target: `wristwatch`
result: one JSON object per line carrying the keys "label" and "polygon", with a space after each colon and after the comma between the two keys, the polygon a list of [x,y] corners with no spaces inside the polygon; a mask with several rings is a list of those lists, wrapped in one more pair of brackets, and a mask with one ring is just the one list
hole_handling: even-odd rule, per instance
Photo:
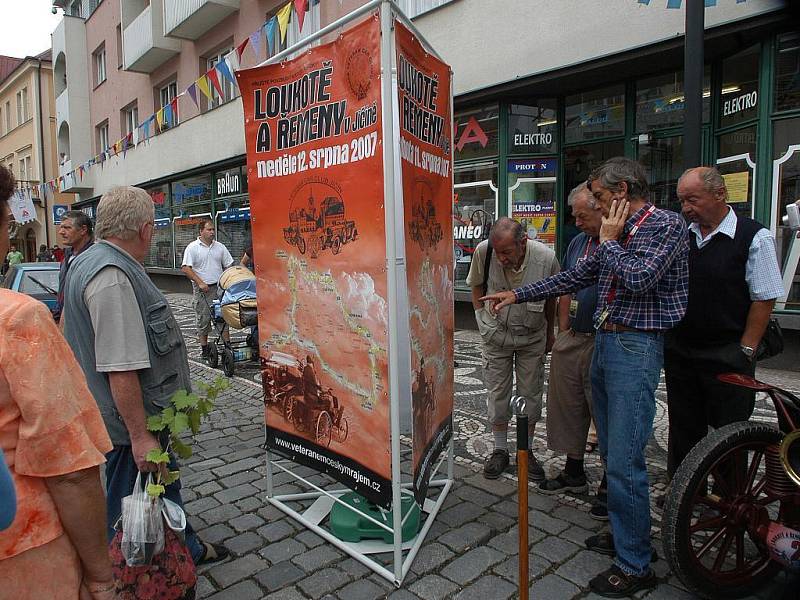
{"label": "wristwatch", "polygon": [[740,345],[740,348],[743,353],[750,359],[752,359],[755,353],[755,349],[753,347],[742,345]]}

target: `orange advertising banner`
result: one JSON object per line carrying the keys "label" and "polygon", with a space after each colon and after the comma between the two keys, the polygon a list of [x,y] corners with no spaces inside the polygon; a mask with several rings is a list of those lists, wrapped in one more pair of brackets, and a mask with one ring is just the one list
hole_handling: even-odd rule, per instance
{"label": "orange advertising banner", "polygon": [[432,467],[452,436],[454,295],[453,286],[453,231],[451,226],[453,194],[451,139],[451,74],[449,66],[428,54],[412,33],[400,21],[395,21],[402,185],[403,189],[411,359],[413,445],[412,450],[414,494],[421,504],[426,495]]}
{"label": "orange advertising banner", "polygon": [[292,61],[236,72],[243,102],[259,315],[260,349],[268,445],[273,451],[332,476],[376,504],[387,507],[391,504],[388,361],[388,321],[385,222],[383,190],[380,71],[380,27],[377,16],[371,16],[328,44],[311,48]]}

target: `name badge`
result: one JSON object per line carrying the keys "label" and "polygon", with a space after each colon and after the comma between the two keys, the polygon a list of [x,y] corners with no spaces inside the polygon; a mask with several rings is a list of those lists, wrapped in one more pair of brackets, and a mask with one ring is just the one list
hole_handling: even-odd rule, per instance
{"label": "name badge", "polygon": [[570,302],[569,309],[569,313],[568,313],[571,318],[576,318],[579,303],[576,299],[572,299]]}
{"label": "name badge", "polygon": [[595,329],[600,330],[603,325],[608,318],[610,313],[608,306],[602,310],[599,316],[597,321],[595,324]]}

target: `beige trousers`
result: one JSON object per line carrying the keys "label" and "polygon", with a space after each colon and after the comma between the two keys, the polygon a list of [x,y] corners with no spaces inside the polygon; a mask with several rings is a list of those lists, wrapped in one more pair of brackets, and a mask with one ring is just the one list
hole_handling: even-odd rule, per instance
{"label": "beige trousers", "polygon": [[552,350],[548,390],[547,435],[548,448],[558,454],[583,455],[585,449],[591,418],[591,390],[590,369],[595,341],[594,337],[569,331],[559,333]]}
{"label": "beige trousers", "polygon": [[529,418],[529,428],[541,419],[545,355],[543,342],[514,347],[503,347],[487,343],[483,343],[483,361],[484,377],[488,392],[488,407],[489,419],[492,425],[507,424],[511,418],[511,412],[509,404],[512,393],[514,372],[516,372],[516,393],[527,400],[525,411]]}

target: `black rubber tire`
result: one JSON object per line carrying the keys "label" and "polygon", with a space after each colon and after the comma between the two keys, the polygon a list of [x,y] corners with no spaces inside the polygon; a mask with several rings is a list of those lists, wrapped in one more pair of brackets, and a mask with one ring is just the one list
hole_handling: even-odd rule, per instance
{"label": "black rubber tire", "polygon": [[[774,561],[769,560],[752,573],[727,579],[724,584],[707,576],[708,571],[693,562],[690,552],[689,529],[692,518],[692,500],[697,487],[708,481],[709,470],[723,456],[738,447],[766,446],[779,443],[783,436],[780,431],[767,425],[748,422],[741,422],[728,425],[713,431],[694,447],[675,473],[666,497],[662,522],[663,549],[666,558],[675,574],[689,591],[702,598],[739,598],[750,595],[762,587],[780,571],[780,565]],[[766,556],[766,550],[762,550],[762,555]]]}
{"label": "black rubber tire", "polygon": [[216,368],[219,363],[219,353],[216,344],[211,343],[209,346],[209,350],[208,363],[211,368]]}
{"label": "black rubber tire", "polygon": [[228,348],[224,348],[222,355],[222,365],[224,373],[228,377],[233,377],[235,370],[235,363],[233,351]]}
{"label": "black rubber tire", "polygon": [[319,414],[316,421],[315,432],[315,442],[319,445],[326,448],[330,446],[332,435],[332,420],[329,413],[323,410]]}

